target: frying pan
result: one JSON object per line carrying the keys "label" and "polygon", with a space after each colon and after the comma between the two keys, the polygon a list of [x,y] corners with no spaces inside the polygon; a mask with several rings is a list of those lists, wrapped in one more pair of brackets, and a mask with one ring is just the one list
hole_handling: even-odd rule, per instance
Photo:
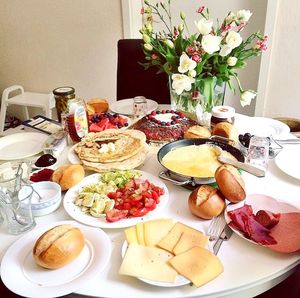
{"label": "frying pan", "polygon": [[163,157],[169,152],[177,148],[183,147],[191,145],[195,145],[210,144],[218,146],[231,154],[240,162],[244,162],[244,157],[241,151],[233,146],[223,141],[214,139],[184,139],[180,140],[174,141],[163,146],[158,152],[157,157],[159,162],[166,170],[159,173],[159,177],[165,180],[172,182],[173,184],[182,186],[185,185],[190,184],[193,186],[200,184],[209,184],[215,182],[215,178],[211,177],[203,178],[188,176],[175,172],[167,168],[162,162]]}

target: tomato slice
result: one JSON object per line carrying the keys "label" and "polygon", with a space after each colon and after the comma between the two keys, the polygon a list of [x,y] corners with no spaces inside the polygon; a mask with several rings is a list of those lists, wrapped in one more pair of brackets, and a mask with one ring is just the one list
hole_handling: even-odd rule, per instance
{"label": "tomato slice", "polygon": [[134,216],[135,217],[140,217],[145,215],[150,211],[149,209],[145,207],[141,208],[134,208],[136,207],[133,208],[129,211],[130,215]]}
{"label": "tomato slice", "polygon": [[109,222],[115,222],[127,217],[128,211],[129,210],[121,210],[113,209],[106,212],[106,220]]}
{"label": "tomato slice", "polygon": [[145,206],[150,212],[150,210],[154,210],[156,207],[156,201],[152,198],[145,198]]}

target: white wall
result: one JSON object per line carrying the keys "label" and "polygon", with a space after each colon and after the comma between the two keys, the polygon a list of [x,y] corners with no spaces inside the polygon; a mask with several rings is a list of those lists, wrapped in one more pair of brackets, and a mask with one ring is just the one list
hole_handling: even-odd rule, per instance
{"label": "white wall", "polygon": [[266,97],[265,111],[264,115],[270,117],[288,117],[300,119],[300,93],[299,89],[300,81],[300,7],[300,1],[296,0],[290,0],[288,1],[280,0],[279,5],[277,21],[274,40],[274,45],[271,58],[271,64],[270,73]]}
{"label": "white wall", "polygon": [[75,87],[77,95],[86,99],[94,97],[100,97],[115,101],[116,85],[117,40],[123,37],[122,24],[122,13],[121,0],[6,0],[0,0],[0,93],[5,88],[14,84],[24,85],[25,90],[48,93],[58,86],[67,85]]}

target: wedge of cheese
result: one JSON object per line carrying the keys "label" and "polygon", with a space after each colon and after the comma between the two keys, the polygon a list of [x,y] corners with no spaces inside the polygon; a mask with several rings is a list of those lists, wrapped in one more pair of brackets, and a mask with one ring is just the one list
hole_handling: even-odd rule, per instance
{"label": "wedge of cheese", "polygon": [[144,233],[144,225],[143,223],[140,223],[136,224],[136,232],[137,236],[138,244],[143,245],[145,246]]}
{"label": "wedge of cheese", "polygon": [[216,256],[208,250],[204,248],[199,247],[195,247],[191,249],[170,259],[169,262],[177,272],[193,282],[193,283],[197,288],[216,278],[220,274],[224,271],[223,265],[217,256]]}
{"label": "wedge of cheese", "polygon": [[206,247],[209,237],[200,232],[201,231],[184,231],[181,235],[177,243],[173,249],[173,254],[177,255],[186,251],[196,246],[204,248]]}
{"label": "wedge of cheese", "polygon": [[124,230],[127,242],[129,243],[127,244],[136,243],[138,244],[138,240],[136,231],[136,227],[134,226],[131,227]]}
{"label": "wedge of cheese", "polygon": [[154,246],[168,234],[174,225],[173,221],[170,219],[157,219],[159,220],[147,221],[149,222],[144,222],[144,235],[145,245],[148,246]]}
{"label": "wedge of cheese", "polygon": [[173,283],[176,279],[178,273],[167,263],[173,256],[173,255],[161,249],[154,247],[148,247],[133,243],[129,245],[119,270],[119,274],[132,276],[156,281]]}
{"label": "wedge of cheese", "polygon": [[179,222],[177,222],[173,227],[171,230],[157,245],[158,246],[172,253],[175,246],[179,240],[183,232],[186,232],[191,234],[195,234],[199,233],[199,231],[183,224]]}

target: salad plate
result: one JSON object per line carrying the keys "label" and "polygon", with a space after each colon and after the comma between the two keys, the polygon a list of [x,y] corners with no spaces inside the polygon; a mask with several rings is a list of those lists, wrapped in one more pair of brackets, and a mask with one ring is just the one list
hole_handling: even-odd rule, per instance
{"label": "salad plate", "polygon": [[137,171],[142,175],[138,178],[143,180],[147,180],[155,185],[164,189],[164,194],[160,196],[160,202],[156,206],[155,210],[149,211],[146,215],[139,217],[134,217],[124,218],[118,221],[114,222],[108,222],[105,217],[95,217],[89,214],[82,211],[80,207],[75,205],[75,201],[83,187],[89,185],[98,183],[102,174],[93,174],[88,176],[83,179],[80,183],[68,190],[64,197],[63,203],[65,211],[74,219],[79,222],[87,225],[96,227],[112,229],[115,228],[122,228],[131,226],[148,219],[153,218],[159,217],[164,209],[167,205],[169,200],[169,195],[168,190],[166,186],[160,179],[153,175],[149,173],[142,171]]}
{"label": "salad plate", "polygon": [[[74,221],[63,221],[56,222],[37,228],[26,234],[14,242],[7,250],[2,260],[1,267],[1,278],[6,287],[16,294],[27,297],[56,297],[66,295],[75,291],[82,287],[84,283],[99,275],[105,268],[111,256],[111,242],[108,236],[102,230],[82,225]],[[79,256],[71,263],[61,268],[54,270],[45,269],[36,264],[33,258],[32,250],[37,239],[46,231],[58,225],[71,224],[79,228],[84,235],[85,239],[85,245]]]}
{"label": "salad plate", "polygon": [[290,132],[290,128],[284,123],[280,121],[274,119],[261,117],[238,117],[237,115],[236,119],[235,124],[238,130],[238,133],[241,134],[249,133],[257,136],[268,137],[273,136],[274,138],[286,134]]}
{"label": "salad plate", "polygon": [[22,133],[18,133],[10,135],[5,136],[0,139],[0,160],[14,160],[26,158],[34,155],[39,153],[43,150],[45,142],[49,136],[45,134],[41,133],[33,132],[26,132]]}
{"label": "salad plate", "polygon": [[281,170],[288,175],[297,179],[300,179],[300,169],[299,171],[300,165],[299,148],[285,148],[276,156],[275,161],[275,163],[280,170]]}

